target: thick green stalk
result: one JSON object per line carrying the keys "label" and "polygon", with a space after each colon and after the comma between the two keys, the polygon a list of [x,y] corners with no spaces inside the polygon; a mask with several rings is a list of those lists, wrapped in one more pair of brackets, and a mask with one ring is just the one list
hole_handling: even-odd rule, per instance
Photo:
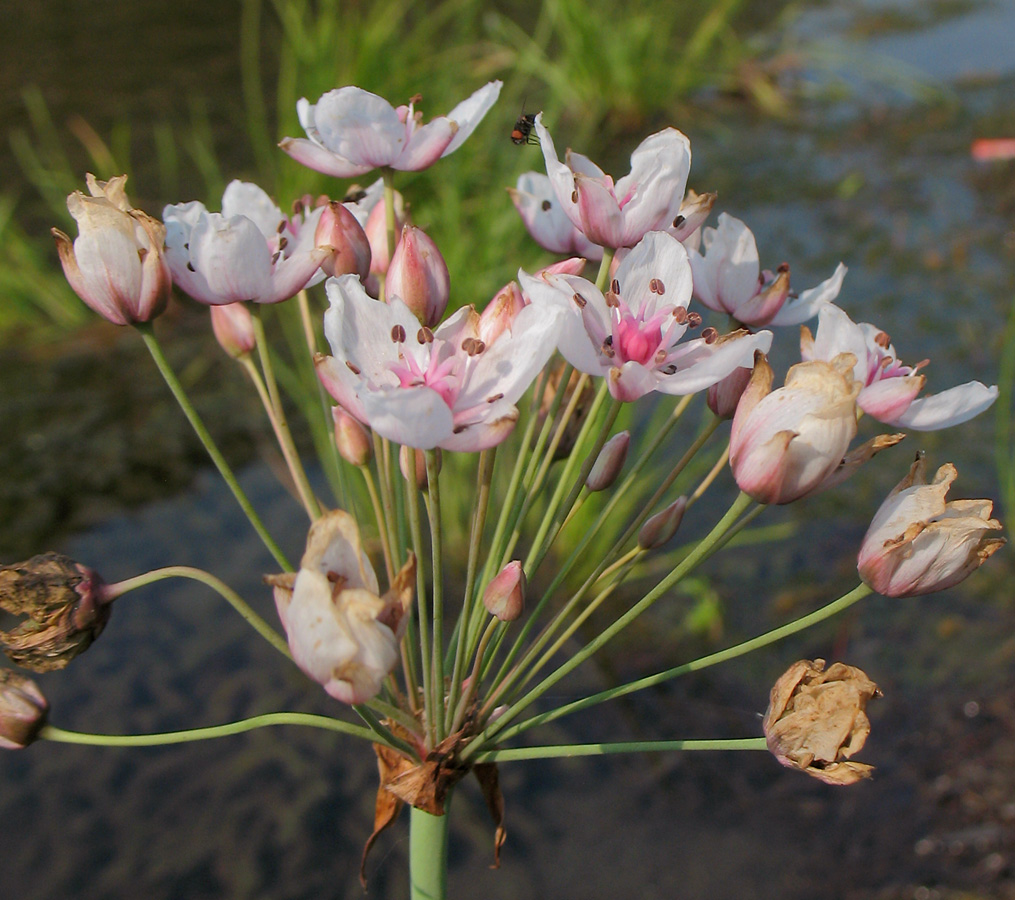
{"label": "thick green stalk", "polygon": [[438,714],[432,703],[430,633],[427,613],[425,569],[423,565],[424,551],[420,513],[418,488],[414,479],[407,481],[406,490],[409,526],[414,550],[417,560],[417,579],[416,606],[419,622],[420,665],[422,678],[424,719],[427,747],[431,748],[436,745],[435,736],[434,717]]}
{"label": "thick green stalk", "polygon": [[444,816],[435,816],[414,807],[410,811],[410,900],[446,900],[447,886],[449,820],[446,803]]}
{"label": "thick green stalk", "polygon": [[280,567],[285,571],[294,571],[292,566],[269,533],[236,479],[235,475],[218,448],[169,364],[154,334],[151,323],[136,323],[136,327],[153,358],[161,374],[201,442],[253,527]]}
{"label": "thick green stalk", "polygon": [[537,746],[480,752],[474,758],[476,763],[486,763],[555,758],[569,758],[631,753],[689,751],[767,750],[766,738],[762,737],[740,739],[718,739],[618,742],[591,744],[577,744],[553,746]]}
{"label": "thick green stalk", "polygon": [[431,571],[431,589],[433,606],[432,619],[433,633],[432,648],[432,670],[431,689],[433,693],[433,713],[435,717],[436,738],[438,742],[445,737],[444,700],[443,583],[443,536],[439,482],[440,462],[437,451],[428,449],[425,453],[428,485],[427,489],[429,500],[428,507],[432,564]]}

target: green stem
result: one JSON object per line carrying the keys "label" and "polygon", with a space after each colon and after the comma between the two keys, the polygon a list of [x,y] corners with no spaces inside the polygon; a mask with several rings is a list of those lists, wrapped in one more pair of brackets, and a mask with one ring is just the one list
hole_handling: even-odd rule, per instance
{"label": "green stem", "polygon": [[323,716],[293,712],[276,712],[215,726],[161,733],[126,735],[94,734],[64,730],[47,724],[40,731],[37,737],[56,742],[95,746],[124,747],[153,746],[183,743],[229,736],[265,727],[281,725],[298,725],[340,732],[375,742],[378,736],[368,728]]}
{"label": "green stem", "polygon": [[475,763],[489,763],[554,758],[567,758],[610,755],[624,753],[693,751],[767,750],[766,738],[762,737],[739,739],[716,739],[622,742],[529,747],[487,751],[476,754]]}
{"label": "green stem", "polygon": [[433,713],[436,717],[436,737],[438,742],[445,737],[445,720],[443,715],[444,695],[443,597],[443,537],[439,482],[440,462],[437,451],[428,449],[425,453],[427,471],[429,504],[428,508],[432,562],[431,575],[431,585],[433,606],[432,621],[433,632],[432,651],[432,669]]}
{"label": "green stem", "polygon": [[189,579],[203,583],[218,593],[266,640],[282,654],[291,659],[291,654],[285,639],[262,619],[240,596],[222,581],[209,573],[192,567],[175,566],[158,569],[114,584],[106,585],[103,592],[112,597],[118,597],[134,589],[162,580],[176,577]]}
{"label": "green stem", "polygon": [[701,670],[738,657],[776,642],[815,625],[843,611],[871,593],[871,589],[862,583],[844,596],[805,616],[758,636],[728,648],[656,674],[619,686],[609,689],[535,716],[507,729],[498,737],[499,741],[507,740],[532,727],[550,722],[569,714],[631,693],[653,687],[682,675]]}
{"label": "green stem", "polygon": [[294,571],[292,566],[265,527],[203,423],[169,364],[154,334],[151,323],[136,323],[136,327],[153,358],[161,374],[201,442],[253,527],[280,567],[285,571]]}
{"label": "green stem", "polygon": [[445,900],[447,893],[449,819],[447,811],[441,816],[435,816],[414,807],[410,810],[410,900]]}
{"label": "green stem", "polygon": [[424,721],[427,749],[436,745],[435,737],[434,718],[438,711],[432,707],[430,634],[427,614],[425,569],[423,565],[424,551],[419,504],[419,493],[415,478],[406,480],[406,492],[408,511],[408,521],[413,547],[417,560],[417,576],[416,607],[419,623],[420,668],[422,677]]}

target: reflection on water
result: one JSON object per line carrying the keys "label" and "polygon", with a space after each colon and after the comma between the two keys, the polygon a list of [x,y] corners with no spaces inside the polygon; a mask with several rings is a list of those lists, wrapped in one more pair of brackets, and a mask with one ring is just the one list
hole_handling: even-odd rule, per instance
{"label": "reflection on water", "polygon": [[[793,658],[847,655],[879,681],[887,696],[871,710],[875,728],[864,758],[879,768],[874,782],[840,792],[783,771],[765,754],[738,754],[515,764],[502,769],[509,835],[500,872],[490,872],[492,829],[476,791],[466,782],[456,798],[450,895],[465,898],[699,898],[909,897],[1012,896],[1015,891],[1015,714],[1010,687],[1015,677],[1015,612],[1005,583],[1012,564],[1001,553],[969,590],[907,603],[869,600],[860,613],[779,649],[559,723],[538,735],[540,742],[757,734],[768,686]],[[814,121],[780,128],[725,107],[688,114],[695,155],[692,184],[719,191],[721,207],[751,224],[766,264],[791,261],[795,287],[806,288],[825,278],[840,259],[851,266],[841,300],[855,318],[873,320],[891,333],[905,361],[931,356],[929,388],[936,391],[973,377],[993,382],[1000,326],[1014,292],[1011,243],[1010,168],[978,169],[967,156],[973,137],[1015,135],[1008,81],[959,88],[959,108],[866,107],[829,127],[826,107],[811,112]],[[276,729],[203,744],[133,752],[43,744],[0,760],[0,852],[5,896],[39,900],[111,898],[362,897],[354,873],[373,816],[374,764],[366,745],[323,733]],[[110,732],[167,730],[282,708],[334,713],[335,705],[267,646],[216,598],[196,585],[164,583],[121,600],[102,639],[67,672],[41,678],[59,726]],[[955,437],[918,436],[843,492],[773,515],[799,517],[819,508],[844,516],[833,532],[816,535],[802,556],[744,552],[736,571],[717,573],[731,641],[785,615],[793,596],[756,596],[751,584],[789,584],[808,606],[853,582],[849,555],[884,492],[905,472],[912,449],[926,447],[934,465],[953,458],[965,496],[994,496],[991,418],[981,417]],[[271,600],[259,577],[274,568],[217,482],[205,475],[189,494],[117,517],[59,546],[113,580],[177,561],[208,568],[231,583],[273,621]],[[297,556],[306,522],[261,466],[245,473],[245,486],[288,551]],[[618,643],[602,667],[579,674],[586,683],[673,664],[674,649],[661,639]],[[75,70],[89,55],[71,36],[102,23],[48,21],[26,6],[24,33],[43,35],[41,57]],[[405,823],[379,840],[370,864],[370,897],[404,897]],[[131,53],[158,54],[114,43],[109,56],[123,72],[124,97],[145,97],[151,83]],[[226,7],[193,4],[191,51],[196,59],[226,20]],[[232,64],[218,43],[211,64],[194,62],[171,79],[179,94],[196,72],[228,79]],[[958,31],[979,22],[985,49],[992,41],[992,15],[1010,15],[1012,4],[990,4],[947,24]],[[863,45],[903,56],[931,28]],[[148,5],[136,4],[138,33],[146,33]],[[554,705],[583,685],[565,680]],[[657,632],[664,635],[668,610],[660,604]],[[53,49],[56,38],[70,42],[63,58]],[[13,6],[2,4],[0,23],[10,22]]]}

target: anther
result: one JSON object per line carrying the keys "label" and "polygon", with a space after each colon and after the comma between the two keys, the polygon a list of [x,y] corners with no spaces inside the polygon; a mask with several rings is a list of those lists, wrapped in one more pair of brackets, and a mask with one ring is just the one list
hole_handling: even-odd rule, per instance
{"label": "anther", "polygon": [[348,368],[353,374],[357,375],[361,375],[361,370],[355,365],[350,361],[346,360],[345,363]]}
{"label": "anther", "polygon": [[777,271],[778,273],[782,274],[786,273],[790,271],[790,267],[788,263],[784,262],[778,266]]}
{"label": "anther", "polygon": [[433,333],[427,326],[423,326],[417,333],[417,340],[419,344],[431,343],[433,340]]}
{"label": "anther", "polygon": [[654,358],[654,364],[659,365],[664,362],[668,354],[667,350],[661,349],[656,351]]}
{"label": "anther", "polygon": [[286,220],[282,219],[279,223],[276,230],[276,234],[281,234],[285,231],[287,224]]}
{"label": "anther", "polygon": [[391,338],[394,343],[403,343],[406,339],[406,333],[404,327],[400,324],[396,324],[391,331]]}
{"label": "anther", "polygon": [[702,319],[701,315],[695,312],[689,312],[687,315],[687,323],[689,328],[693,329],[698,327],[702,324]]}
{"label": "anther", "polygon": [[659,370],[665,375],[672,375],[677,372],[677,368],[676,364],[670,364]]}
{"label": "anther", "polygon": [[619,281],[614,278],[611,282],[611,291],[615,294],[619,295],[621,293],[620,288]]}
{"label": "anther", "polygon": [[196,271],[194,267],[191,262],[187,261],[187,269],[192,272]]}
{"label": "anther", "polygon": [[578,200],[578,193],[576,189],[572,192],[571,198],[571,202],[575,204],[577,204]]}
{"label": "anther", "polygon": [[279,250],[283,250],[288,244],[288,238],[284,237],[280,237],[278,245]]}
{"label": "anther", "polygon": [[657,294],[661,296],[665,294],[665,287],[661,279],[655,278],[651,278],[649,285],[650,292]]}
{"label": "anther", "polygon": [[891,345],[891,340],[888,334],[883,331],[879,331],[874,340],[877,345],[883,349],[887,349]]}
{"label": "anther", "polygon": [[487,398],[486,403],[492,404],[497,402],[504,398],[505,395],[502,393],[498,393]]}
{"label": "anther", "polygon": [[713,327],[709,326],[703,330],[701,336],[706,344],[714,344],[718,339],[719,335],[717,330]]}
{"label": "anther", "polygon": [[470,426],[466,424],[462,424],[454,427],[452,432],[457,435],[462,433]]}
{"label": "anther", "polygon": [[620,304],[618,294],[611,290],[605,293],[604,298],[606,303],[609,308],[619,308]]}
{"label": "anther", "polygon": [[274,252],[271,257],[271,261],[272,265],[276,264],[278,260],[282,254],[281,250]]}
{"label": "anther", "polygon": [[676,229],[680,228],[686,221],[686,217],[682,215],[677,215],[674,219],[672,225],[673,228]]}
{"label": "anther", "polygon": [[675,320],[679,324],[683,324],[687,321],[688,315],[686,308],[681,306],[676,306],[674,309],[672,314]]}
{"label": "anther", "polygon": [[573,299],[579,308],[584,309],[587,304],[586,299],[580,294],[576,292],[573,296]]}
{"label": "anther", "polygon": [[541,205],[542,211],[549,211],[552,207],[552,203],[548,200],[544,200]]}

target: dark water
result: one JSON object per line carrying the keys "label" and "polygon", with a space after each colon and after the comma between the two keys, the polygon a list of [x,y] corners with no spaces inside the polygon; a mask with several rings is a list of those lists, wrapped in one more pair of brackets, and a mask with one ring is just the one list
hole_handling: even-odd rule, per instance
{"label": "dark water", "polygon": [[[515,764],[501,767],[510,835],[500,871],[490,871],[492,828],[476,791],[466,782],[454,800],[451,895],[463,898],[914,898],[1015,898],[1015,618],[1008,553],[1002,552],[968,588],[916,601],[869,600],[841,620],[786,645],[552,726],[537,735],[539,742],[753,735],[773,678],[800,656],[843,658],[871,673],[886,695],[872,710],[875,731],[862,757],[879,768],[873,782],[837,791],[781,769],[765,754],[712,754]],[[693,138],[693,186],[719,190],[723,208],[746,219],[757,235],[764,261],[791,261],[795,286],[807,287],[827,276],[841,258],[851,267],[840,301],[852,315],[884,326],[907,362],[928,356],[931,391],[974,377],[993,384],[1001,329],[1015,290],[1015,167],[975,165],[967,152],[973,138],[1015,136],[1012,60],[991,50],[1015,5],[985,2],[958,16],[872,38],[856,29],[886,5],[831,5],[799,24],[808,40],[839,34],[856,91],[841,103],[802,104],[799,122],[778,126],[718,97],[678,124]],[[202,744],[124,752],[44,744],[0,758],[0,897],[65,898],[361,897],[355,873],[372,817],[374,767],[366,745],[323,733],[278,729]],[[96,338],[55,366],[44,355],[5,355],[4,393],[50,403],[48,417],[11,406],[7,453],[25,467],[5,490],[7,516],[31,534],[52,534],[63,516],[101,524],[59,540],[59,548],[115,579],[181,561],[220,574],[271,618],[271,601],[259,578],[273,567],[221,486],[207,473],[181,495],[125,513],[103,496],[128,501],[185,484],[197,453],[135,349],[120,334]],[[112,732],[169,730],[281,709],[333,713],[336,707],[207,591],[189,584],[162,584],[122,599],[103,638],[67,672],[40,678],[58,726]],[[932,464],[955,460],[962,496],[996,496],[989,415],[952,434],[921,436],[838,493],[771,516],[806,526],[808,515],[837,515],[836,524],[794,541],[789,552],[749,551],[711,573],[722,598],[726,645],[852,587],[851,554],[885,491],[902,475],[915,446],[927,448]],[[660,604],[647,624],[555,694],[555,703],[607,683],[669,666],[703,649],[673,635],[682,608]],[[261,463],[245,468],[245,485],[291,556],[297,556],[306,523]],[[218,34],[217,52],[172,77],[184,94],[196,72],[236,77],[224,40],[228,6],[187,6],[195,57]],[[39,57],[72,70],[95,51],[74,36],[102,21],[59,20],[25,9],[23,33],[41,35]],[[899,89],[866,79],[875,50],[944,78],[945,101],[923,106]],[[373,850],[369,896],[405,896],[406,821]],[[133,54],[160,61],[139,11],[136,43],[112,42],[123,97],[145,97],[152,84]],[[239,459],[254,453],[247,415],[208,391],[205,410],[223,426]],[[119,411],[91,407],[82,374],[90,354],[103,360],[98,379],[126,397]],[[197,387],[232,377],[210,363],[191,374]],[[46,480],[32,473],[36,457],[69,459]],[[17,529],[0,550],[6,560],[27,556]],[[937,35],[968,35],[974,36],[935,51]],[[194,359],[215,349],[192,337]],[[19,49],[23,73],[41,64]],[[11,6],[2,7],[0,20],[15,25]]]}

